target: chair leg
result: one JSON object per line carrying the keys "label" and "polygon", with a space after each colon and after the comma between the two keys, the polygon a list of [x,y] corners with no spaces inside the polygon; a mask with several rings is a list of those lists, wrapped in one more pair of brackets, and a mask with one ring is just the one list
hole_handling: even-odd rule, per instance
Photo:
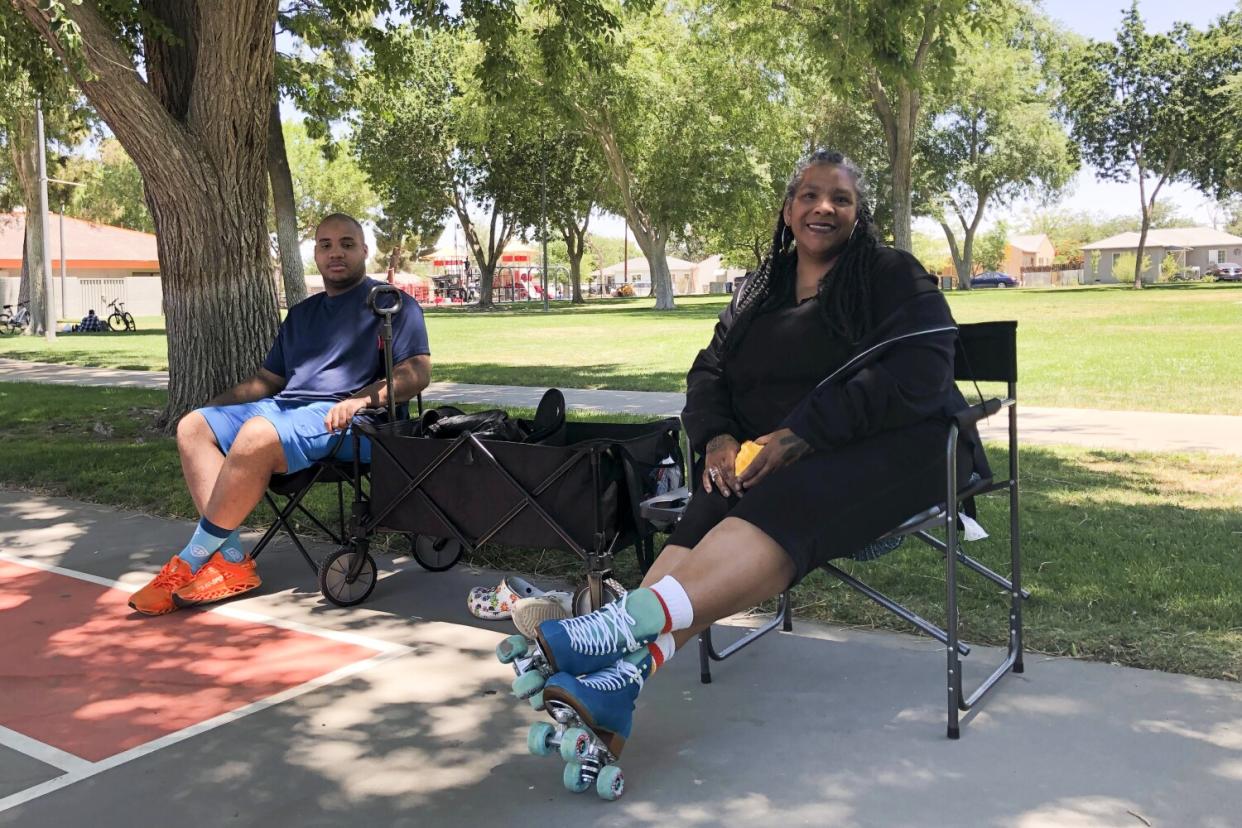
{"label": "chair leg", "polygon": [[957,433],[955,424],[951,428],[946,457],[947,487],[947,506],[945,520],[946,544],[947,552],[944,556],[946,564],[946,630],[948,639],[946,648],[947,658],[947,737],[954,740],[960,738],[959,707],[962,696],[961,662],[958,650],[958,609],[957,605],[958,519],[956,460]]}
{"label": "chair leg", "polygon": [[710,684],[712,680],[710,666],[710,653],[712,648],[711,639],[711,627],[701,632],[698,639],[699,645],[700,671],[700,679],[702,684]]}
{"label": "chair leg", "polygon": [[783,617],[782,630],[785,632],[793,632],[793,615],[791,595],[791,590],[786,590],[781,597],[781,604],[783,611]]}

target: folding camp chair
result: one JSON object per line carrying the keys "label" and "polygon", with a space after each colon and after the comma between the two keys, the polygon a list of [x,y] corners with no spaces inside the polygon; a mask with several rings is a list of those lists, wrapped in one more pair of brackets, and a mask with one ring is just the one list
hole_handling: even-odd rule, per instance
{"label": "folding camp chair", "polygon": [[[945,630],[925,619],[829,562],[821,568],[947,646],[947,737],[959,738],[959,713],[969,711],[1007,672],[1022,673],[1022,600],[1030,596],[1020,585],[1019,487],[1016,391],[1016,321],[960,325],[955,363],[955,380],[1001,382],[1007,385],[1006,399],[990,399],[959,412],[946,425],[946,503],[915,515],[860,552],[855,558],[867,561],[895,549],[905,537],[915,537],[944,554],[947,599]],[[994,583],[1009,593],[1009,638],[1006,658],[975,691],[964,695],[960,659],[972,652],[970,646],[959,640],[957,595],[959,563]],[[959,513],[962,502],[996,491],[1007,491],[1011,571],[1008,580],[964,553],[960,544]],[[958,480],[956,457],[960,430],[1008,408],[1008,475],[1004,478]],[[723,661],[777,627],[791,632],[793,611],[789,590],[780,595],[775,618],[719,652],[714,647],[710,628],[700,635],[701,682],[711,683],[710,661]],[[944,541],[929,533],[934,528],[944,529]]]}
{"label": "folding camp chair", "polygon": [[[349,535],[345,507],[344,489],[346,485],[364,497],[369,490],[370,464],[336,459],[336,455],[349,437],[342,433],[328,456],[293,474],[274,474],[263,496],[276,516],[250,555],[257,559],[281,529],[288,536],[312,570],[318,574],[321,566],[309,553],[290,521],[295,514],[301,515],[332,539],[338,547],[346,545]],[[379,360],[376,376],[386,378],[388,389],[392,388],[392,365],[389,356],[392,333],[392,317],[399,313],[402,301],[398,289],[389,285],[377,285],[370,290],[368,305],[374,313],[384,321],[380,337]],[[331,529],[303,505],[303,501],[314,486],[321,483],[335,483],[337,491],[336,529]],[[440,547],[433,544],[421,544],[411,535],[411,549],[420,564],[434,571],[450,568],[460,556],[460,549],[447,563],[441,559]],[[364,409],[360,414],[376,422],[408,418],[408,404],[396,405],[391,399],[386,410]],[[395,296],[396,302],[387,306],[377,300],[384,296]],[[422,394],[416,396],[418,417],[423,413]],[[284,506],[278,504],[274,495],[285,498]]]}

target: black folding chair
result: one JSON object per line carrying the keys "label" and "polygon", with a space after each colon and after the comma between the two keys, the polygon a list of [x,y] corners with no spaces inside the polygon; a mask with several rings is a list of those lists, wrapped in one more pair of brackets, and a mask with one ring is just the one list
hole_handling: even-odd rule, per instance
{"label": "black folding chair", "polygon": [[[946,503],[912,517],[854,556],[860,560],[871,560],[896,548],[905,537],[914,537],[942,553],[944,558],[947,600],[944,630],[829,562],[821,568],[946,646],[947,660],[947,738],[960,738],[959,714],[971,710],[1007,672],[1022,673],[1022,600],[1030,596],[1020,585],[1019,483],[1016,391],[1017,373],[1015,321],[960,325],[955,363],[955,380],[1005,382],[1007,387],[1005,399],[990,399],[960,411],[946,426]],[[959,563],[1004,589],[1009,594],[1009,630],[1007,656],[969,696],[963,690],[961,659],[971,652],[970,646],[959,639],[957,595]],[[964,501],[1000,490],[1008,493],[1010,575],[1007,579],[966,554],[960,545],[959,512]],[[1002,478],[958,480],[956,457],[961,430],[1003,410],[1008,408],[1008,475]],[[780,596],[775,618],[719,652],[714,647],[710,628],[700,635],[701,682],[711,683],[710,661],[722,661],[778,627],[791,632],[793,611],[788,590]],[[935,537],[929,530],[943,528],[945,540]]]}
{"label": "black folding chair", "polygon": [[[345,545],[349,537],[344,494],[345,485],[365,497],[369,490],[370,464],[337,459],[337,454],[350,437],[343,432],[338,438],[329,456],[315,462],[307,468],[291,474],[274,474],[263,496],[276,517],[250,554],[255,560],[267,547],[279,531],[284,531],[312,570],[318,574],[321,565],[309,553],[291,522],[295,514],[303,517],[325,534],[339,547]],[[368,305],[374,314],[383,320],[380,337],[379,357],[376,378],[385,378],[390,397],[387,410],[365,409],[361,414],[376,423],[408,418],[409,403],[397,405],[392,399],[392,364],[389,356],[392,337],[392,318],[400,313],[401,302],[399,289],[389,285],[377,285],[370,290]],[[304,499],[316,484],[335,483],[337,492],[336,530],[330,528],[303,505]],[[418,417],[424,412],[421,392],[416,398]],[[386,296],[396,297],[395,304],[384,305],[380,298]],[[284,506],[277,504],[276,496],[285,498]]]}

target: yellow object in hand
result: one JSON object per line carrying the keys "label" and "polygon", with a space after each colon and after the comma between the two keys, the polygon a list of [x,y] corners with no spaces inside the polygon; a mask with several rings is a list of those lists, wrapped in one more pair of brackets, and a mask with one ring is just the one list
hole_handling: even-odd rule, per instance
{"label": "yellow object in hand", "polygon": [[735,475],[740,475],[762,450],[763,446],[753,441],[748,440],[741,445],[735,459]]}

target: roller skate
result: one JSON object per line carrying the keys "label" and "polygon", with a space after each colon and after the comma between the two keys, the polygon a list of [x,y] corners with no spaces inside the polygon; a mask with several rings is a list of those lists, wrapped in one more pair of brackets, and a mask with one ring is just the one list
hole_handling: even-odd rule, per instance
{"label": "roller skate", "polygon": [[496,647],[498,661],[513,665],[517,677],[512,686],[515,697],[532,700],[532,705],[541,710],[538,695],[548,677],[560,672],[576,676],[591,674],[611,666],[624,655],[641,650],[661,632],[665,622],[665,613],[658,597],[650,589],[640,589],[622,595],[620,599],[584,616],[544,622],[539,626],[536,638],[532,642],[519,635],[509,636]]}
{"label": "roller skate", "polygon": [[656,668],[653,658],[644,647],[600,671],[579,677],[560,672],[549,678],[542,692],[544,703],[555,723],[540,722],[532,725],[528,733],[528,749],[534,755],[549,755],[555,750],[566,763],[562,776],[563,785],[572,792],[579,793],[594,785],[598,796],[606,800],[616,800],[624,791],[624,776],[617,762],[631,731],[635,703],[644,682]]}

